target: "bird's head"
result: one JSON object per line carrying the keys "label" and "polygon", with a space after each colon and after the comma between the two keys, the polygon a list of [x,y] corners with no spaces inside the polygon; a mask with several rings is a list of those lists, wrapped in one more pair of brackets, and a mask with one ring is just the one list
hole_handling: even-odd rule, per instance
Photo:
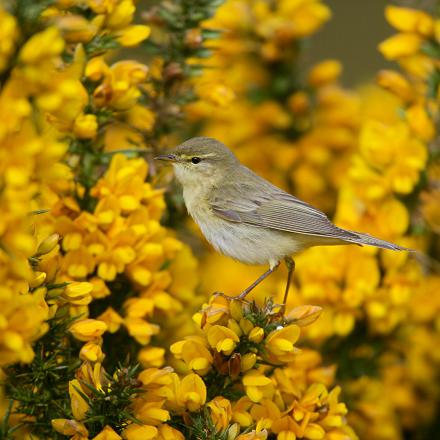
{"label": "bird's head", "polygon": [[215,139],[207,137],[194,137],[184,142],[167,154],[155,157],[156,160],[161,160],[171,162],[175,170],[176,176],[183,186],[187,185],[209,183],[215,184],[228,176],[239,164],[238,160],[232,152],[222,143]]}

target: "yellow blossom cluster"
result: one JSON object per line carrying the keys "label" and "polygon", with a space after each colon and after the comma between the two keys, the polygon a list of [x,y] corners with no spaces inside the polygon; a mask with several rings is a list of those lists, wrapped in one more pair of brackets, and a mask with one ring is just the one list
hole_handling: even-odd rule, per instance
{"label": "yellow blossom cluster", "polygon": [[[132,151],[146,146],[145,137],[154,125],[155,115],[146,104],[148,72],[147,65],[126,59],[111,63],[108,58],[114,49],[136,46],[149,36],[150,27],[133,23],[136,7],[132,0],[93,1],[57,1],[47,8],[47,3],[18,0],[0,8],[1,43],[0,48],[0,205],[2,212],[0,223],[0,365],[6,369],[2,372],[1,417],[5,417],[0,436],[9,436],[7,429],[15,430],[17,438],[52,438],[59,433],[85,439],[94,431],[94,438],[120,438],[116,431],[128,439],[156,438],[157,429],[149,426],[103,426],[100,432],[80,423],[93,410],[83,397],[103,390],[122,393],[131,386],[115,374],[111,383],[102,365],[106,357],[103,351],[104,336],[113,334],[122,326],[135,350],[135,357],[145,366],[162,366],[166,348],[147,346],[151,337],[159,332],[160,324],[172,329],[186,319],[182,306],[197,302],[193,289],[196,283],[195,262],[190,250],[159,223],[165,207],[163,192],[146,183],[149,164]],[[56,390],[64,390],[65,399],[71,398],[73,419],[57,419],[50,423],[62,406]],[[26,404],[37,400],[43,412],[27,418]],[[17,388],[32,384],[26,391],[18,390],[12,382],[16,374],[22,378]],[[79,359],[83,362],[74,379],[69,373]],[[121,411],[121,423],[128,423],[131,414]],[[164,430],[164,438],[173,438],[173,429],[169,427]],[[92,314],[88,308],[94,300],[101,301]],[[69,335],[84,343],[80,349]],[[166,319],[180,311],[180,319]],[[110,368],[124,361],[122,354]],[[34,427],[41,421],[47,431]],[[131,401],[126,399],[121,406],[129,408]],[[55,411],[44,412],[52,403]],[[116,149],[126,154],[115,154]]]}
{"label": "yellow blossom cluster", "polygon": [[[61,95],[68,84],[63,72],[57,70],[61,62],[60,57],[64,44],[57,30],[51,27],[34,35],[18,48],[20,32],[16,19],[5,10],[0,8],[0,25],[4,34],[2,38],[2,59],[0,71],[2,78],[0,94],[0,208],[2,213],[0,221],[0,300],[1,310],[0,365],[18,361],[29,362],[34,358],[31,344],[48,329],[44,322],[50,315],[45,299],[48,284],[56,280],[56,263],[53,258],[57,252],[59,236],[34,229],[34,224],[42,208],[46,208],[44,201],[44,193],[65,188],[70,178],[70,169],[59,161],[67,149],[67,145],[59,140],[57,133],[52,130],[45,117],[47,94]],[[11,73],[8,69],[8,58],[14,52],[20,63]],[[72,97],[65,97],[65,104],[70,105]],[[54,45],[47,46],[49,40]]]}
{"label": "yellow blossom cluster", "polygon": [[[45,9],[44,15],[49,21],[53,20],[61,31],[64,39],[69,43],[87,43],[94,40],[104,39],[110,36],[116,39],[119,44],[124,47],[132,47],[137,45],[144,40],[150,35],[150,29],[147,25],[132,24],[136,10],[135,2],[132,0],[112,0],[104,2],[95,0],[87,0],[83,1],[71,0],[62,1],[57,1],[55,5]],[[74,7],[88,9],[89,15],[87,19],[83,14],[75,13]]]}
{"label": "yellow blossom cluster", "polygon": [[[341,64],[335,59],[324,60],[300,75],[304,40],[322,27],[332,14],[323,0],[230,0],[146,2],[131,0],[10,0],[0,7],[0,402],[0,437],[17,439],[126,440],[193,440],[203,438],[238,440],[345,440],[361,438],[399,440],[419,433],[435,419],[440,392],[438,381],[440,330],[439,276],[435,272],[439,251],[440,210],[438,137],[440,89],[440,17],[409,7],[386,6],[384,15],[398,33],[378,46],[385,58],[398,63],[401,71],[383,70],[377,75],[377,85],[349,91],[340,86]],[[352,246],[311,249],[296,257],[296,270],[287,308],[276,304],[286,286],[282,269],[255,290],[253,302],[229,300],[220,294],[205,298],[216,289],[232,295],[259,276],[261,268],[244,268],[207,251],[201,259],[203,279],[197,296],[197,261],[187,243],[195,243],[184,224],[179,195],[166,196],[151,157],[177,134],[181,118],[187,125],[185,132],[214,136],[232,147],[243,162],[269,180],[329,213],[340,226],[369,233],[420,251],[396,253]]]}
{"label": "yellow blossom cluster", "polygon": [[178,374],[170,367],[145,369],[135,378],[124,368],[117,370],[112,377],[106,374],[102,364],[105,355],[100,350],[105,324],[96,320],[79,321],[71,326],[71,331],[88,343],[82,347],[80,354],[83,363],[69,383],[70,402],[73,419],[52,419],[52,426],[56,431],[76,440],[87,440],[89,436],[90,410],[100,400],[110,400],[119,386],[139,390],[132,402],[136,424],[124,419],[120,435],[110,426],[106,426],[94,439],[108,438],[133,440],[146,439],[184,439],[182,432],[172,427],[171,420],[182,419],[194,430],[195,439],[202,432],[209,432],[213,435],[225,435],[234,440],[259,438],[266,439],[271,432],[279,439],[322,439],[357,438],[344,419],[348,409],[339,401],[340,387],[329,389],[334,382],[335,366],[323,367],[320,355],[315,351],[308,349],[301,350],[295,346],[302,326],[312,324],[319,316],[321,309],[313,306],[297,307],[284,318],[270,302],[263,308],[213,296],[194,317],[201,331],[173,344],[171,350],[175,357]]}
{"label": "yellow blossom cluster", "polygon": [[333,387],[335,366],[324,367],[320,356],[316,351],[308,349],[301,350],[295,346],[302,326],[312,324],[320,315],[320,308],[311,306],[299,307],[293,310],[284,319],[270,302],[262,309],[255,305],[236,302],[218,296],[213,298],[193,317],[201,331],[171,345],[178,374],[170,367],[145,369],[136,377],[127,378],[127,371],[121,368],[111,377],[104,372],[102,351],[93,361],[89,356],[89,343],[99,346],[104,328],[96,321],[78,322],[71,327],[71,331],[81,331],[81,339],[90,341],[81,350],[80,356],[84,361],[68,385],[73,419],[53,419],[52,424],[56,431],[76,440],[90,439],[87,427],[90,408],[100,399],[109,400],[120,384],[140,390],[132,400],[136,424],[124,419],[120,435],[109,425],[92,439],[108,438],[134,440],[155,438],[164,440],[185,438],[181,431],[171,426],[171,420],[181,420],[193,430],[194,439],[207,432],[213,435],[226,435],[233,440],[266,439],[271,432],[279,439],[340,439],[358,439],[344,419],[348,409],[339,401],[340,387]]}
{"label": "yellow blossom cluster", "polygon": [[[338,210],[342,222],[370,225],[372,231],[381,231],[384,236],[397,237],[409,227],[420,236],[411,242],[429,252],[429,240],[436,227],[435,201],[438,182],[436,129],[438,125],[439,103],[438,64],[435,53],[440,48],[437,32],[439,18],[419,10],[401,7],[387,6],[385,13],[387,21],[400,32],[380,44],[379,49],[386,58],[398,61],[403,72],[380,71],[377,78],[379,85],[388,90],[392,96],[384,96],[383,102],[392,101],[392,105],[384,107],[368,114],[361,128],[359,144],[360,154],[354,159],[346,192],[342,193]],[[429,423],[435,416],[435,404],[440,392],[433,372],[438,369],[439,359],[431,352],[439,338],[437,288],[440,278],[437,274],[424,274],[414,261],[405,263],[383,258],[384,262],[392,263],[393,276],[389,279],[388,295],[401,303],[401,315],[392,349],[383,353],[379,361],[381,381],[364,378],[353,383],[353,391],[357,396],[356,412],[351,414],[355,426],[359,426],[366,435],[381,439],[402,438],[402,428],[413,429],[419,425]],[[384,423],[364,423],[376,416],[370,411],[377,394],[390,396],[380,407],[378,418],[385,418]],[[429,271],[429,256],[423,256],[420,263]],[[401,195],[411,194],[406,204]],[[388,226],[383,226],[388,214]],[[346,203],[351,199],[351,209]],[[414,218],[420,214],[420,221]],[[407,360],[403,366],[401,359]]]}
{"label": "yellow blossom cluster", "polygon": [[[105,174],[90,191],[97,202],[93,212],[83,211],[73,197],[66,197],[53,208],[55,220],[54,229],[62,236],[61,245],[63,253],[60,263],[63,281],[87,281],[93,287],[86,291],[67,287],[62,298],[69,304],[71,315],[81,315],[82,319],[74,322],[70,330],[79,340],[89,340],[90,328],[87,324],[88,306],[92,300],[105,298],[113,292],[110,283],[125,279],[131,284],[126,289],[134,289],[137,293],[126,300],[119,311],[110,306],[99,317],[111,334],[117,332],[122,325],[139,344],[147,345],[153,335],[158,333],[159,327],[148,320],[154,315],[170,316],[182,310],[182,303],[190,300],[181,283],[182,291],[176,292],[172,287],[171,265],[170,270],[164,269],[184,248],[182,243],[171,236],[159,222],[164,209],[163,191],[152,188],[151,184],[146,182],[148,164],[142,159],[128,159],[122,154],[115,154]],[[152,354],[151,349],[143,354],[147,363],[148,354]],[[52,300],[60,306],[60,297]],[[191,259],[191,255],[186,253],[186,258]],[[128,295],[122,290],[119,295]],[[180,282],[175,276],[174,282]]]}
{"label": "yellow blossom cluster", "polygon": [[[438,16],[407,7],[387,6],[384,15],[399,33],[379,45],[380,52],[388,59],[397,61],[404,73],[384,69],[377,76],[378,87],[370,85],[353,92],[343,91],[336,82],[342,66],[329,59],[311,69],[302,87],[288,85],[291,71],[283,70],[286,60],[293,64],[297,58],[291,44],[271,60],[261,48],[268,46],[264,38],[255,38],[264,16],[269,29],[279,8],[267,1],[263,9],[259,2],[227,1],[209,24],[223,30],[222,45],[216,46],[211,67],[199,80],[200,85],[222,83],[232,90],[236,99],[222,102],[203,95],[203,100],[187,106],[190,120],[203,121],[203,134],[219,138],[234,149],[242,161],[270,180],[331,214],[335,206],[334,221],[345,228],[366,232],[438,257],[439,193],[438,139],[439,65]],[[297,257],[293,293],[288,301],[291,307],[310,303],[324,307],[320,319],[304,331],[304,336],[323,350],[340,351],[340,356],[330,356],[339,366],[347,393],[353,397],[350,419],[359,435],[366,438],[396,439],[407,429],[411,430],[433,419],[439,386],[432,386],[439,360],[430,353],[438,340],[437,304],[435,290],[439,277],[428,272],[437,265],[428,256],[415,253],[396,253],[349,246],[311,249]],[[235,294],[259,275],[258,269],[247,270],[217,255],[208,255],[203,261],[204,287]],[[283,273],[272,277],[253,294],[259,300],[273,295],[281,300],[286,278]],[[218,278],[219,269],[229,272],[240,284]],[[380,379],[358,378],[358,371],[380,373]],[[279,35],[271,34],[272,48],[279,47]],[[354,359],[354,366],[346,365],[346,353]],[[378,395],[386,396],[376,409]],[[226,67],[229,76],[221,75]]]}
{"label": "yellow blossom cluster", "polygon": [[[244,431],[254,427],[250,438],[265,438],[272,432],[279,439],[357,438],[345,422],[346,406],[338,401],[339,388],[327,389],[332,385],[335,371],[334,367],[323,367],[318,353],[312,350],[301,350],[295,346],[303,326],[311,324],[319,317],[321,308],[312,306],[301,306],[294,309],[283,319],[276,307],[269,302],[262,308],[249,304],[228,300],[220,296],[214,296],[193,318],[202,331],[173,344],[171,350],[177,360],[176,368],[186,375],[181,384],[192,376],[193,394],[187,404],[188,411],[196,411],[205,403],[207,392],[213,389],[221,393],[206,403],[216,432],[220,434]],[[249,433],[230,438],[247,439]]]}
{"label": "yellow blossom cluster", "polygon": [[[18,65],[6,71],[0,97],[3,119],[0,127],[2,192],[0,203],[3,213],[0,226],[3,289],[2,299],[8,306],[4,307],[6,343],[4,364],[17,360],[31,360],[33,354],[28,343],[41,335],[45,327],[40,323],[49,316],[44,300],[46,284],[73,283],[50,291],[47,298],[53,316],[59,306],[68,303],[76,307],[76,314],[84,313],[93,297],[100,298],[110,293],[104,281],[111,281],[128,266],[129,278],[138,286],[154,286],[156,300],[161,303],[161,310],[175,310],[178,305],[164,290],[171,284],[170,272],[158,270],[183,246],[159,226],[159,219],[164,206],[162,193],[143,183],[147,173],[147,165],[143,160],[125,161],[124,157],[115,157],[107,179],[101,180],[90,193],[80,174],[91,173],[92,169],[78,171],[86,154],[90,160],[97,160],[99,149],[83,143],[93,140],[111,150],[113,141],[121,150],[134,141],[125,131],[117,137],[119,125],[125,124],[141,140],[143,131],[151,129],[155,119],[148,108],[138,104],[142,94],[140,84],[146,81],[148,67],[135,61],[120,61],[108,67],[103,57],[93,52],[95,46],[113,38],[122,46],[133,46],[149,36],[149,26],[131,24],[135,10],[134,2],[125,0],[104,3],[96,2],[62,2],[44,11],[42,15],[47,27],[23,41],[16,18],[5,10],[1,10],[2,28],[6,34],[2,55],[6,65],[9,55],[15,51]],[[142,317],[152,313],[151,300],[143,299],[143,313],[128,311],[131,333],[145,344],[157,330],[142,321]],[[16,324],[7,324],[13,315],[21,323],[20,314],[33,307],[43,311],[26,321],[29,328],[19,329]],[[67,142],[60,142],[65,133],[72,138],[70,152],[74,154],[69,167],[60,161],[68,148]],[[86,211],[78,200],[86,197],[100,199],[93,214]],[[89,8],[92,20],[71,12],[74,5]],[[24,295],[40,287],[39,294],[20,298],[20,302],[13,306],[17,294]],[[54,249],[41,250],[45,236],[52,240]],[[71,168],[79,177],[82,185],[73,186]],[[49,214],[32,215],[41,208],[52,208]],[[119,315],[110,313],[113,332]],[[61,235],[61,259],[58,255],[57,241]],[[139,308],[132,298],[131,310]],[[67,62],[60,57],[68,50]],[[109,126],[109,119],[120,120]],[[34,223],[38,226],[35,232],[31,230]],[[96,277],[88,277],[96,271]]]}

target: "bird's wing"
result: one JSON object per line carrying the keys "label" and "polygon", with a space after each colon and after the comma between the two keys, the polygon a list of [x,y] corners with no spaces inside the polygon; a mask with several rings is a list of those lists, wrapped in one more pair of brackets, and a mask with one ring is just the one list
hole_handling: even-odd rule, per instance
{"label": "bird's wing", "polygon": [[348,240],[358,238],[356,234],[336,227],[327,217],[324,213],[293,196],[272,185],[253,173],[252,181],[244,183],[228,183],[211,195],[211,209],[218,216],[228,221],[294,233]]}

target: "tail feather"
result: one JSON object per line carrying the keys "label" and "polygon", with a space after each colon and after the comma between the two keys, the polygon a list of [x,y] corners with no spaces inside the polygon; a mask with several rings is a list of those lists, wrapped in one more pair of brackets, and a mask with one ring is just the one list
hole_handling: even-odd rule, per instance
{"label": "tail feather", "polygon": [[400,251],[412,251],[412,249],[400,246],[384,240],[379,239],[368,234],[351,231],[350,232],[357,237],[353,238],[347,238],[346,241],[354,243],[361,245],[375,246],[380,248],[393,250]]}

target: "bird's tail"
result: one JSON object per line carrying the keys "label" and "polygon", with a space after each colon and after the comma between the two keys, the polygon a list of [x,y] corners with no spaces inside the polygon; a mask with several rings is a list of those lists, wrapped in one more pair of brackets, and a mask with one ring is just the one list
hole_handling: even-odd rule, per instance
{"label": "bird's tail", "polygon": [[346,242],[347,241],[361,245],[366,245],[373,246],[385,249],[400,251],[412,251],[412,249],[400,246],[384,240],[379,239],[368,234],[350,231],[355,237],[346,238]]}

